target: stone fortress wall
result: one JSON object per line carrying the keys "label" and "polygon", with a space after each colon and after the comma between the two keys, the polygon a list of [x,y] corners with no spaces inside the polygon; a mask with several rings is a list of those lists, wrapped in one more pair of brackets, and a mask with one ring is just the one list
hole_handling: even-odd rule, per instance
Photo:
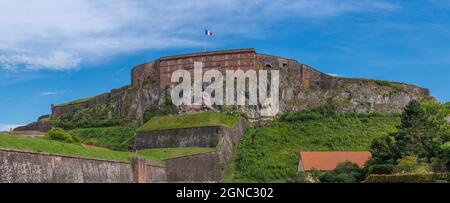
{"label": "stone fortress wall", "polygon": [[129,159],[131,163],[106,160],[41,153],[4,149],[0,149],[0,183],[146,183],[201,182],[221,182],[223,177],[221,165],[221,156],[220,152],[212,152],[174,158],[165,160],[161,163],[134,158]]}
{"label": "stone fortress wall", "polygon": [[[138,123],[142,122],[145,111],[163,104],[165,100],[170,94],[170,89],[174,84],[170,84],[170,77],[172,72],[178,69],[193,70],[194,62],[199,61],[204,62],[205,71],[213,69],[223,71],[227,69],[237,70],[262,69],[271,69],[280,70],[280,112],[299,111],[333,102],[341,112],[356,112],[360,113],[379,112],[387,113],[398,112],[410,101],[414,99],[419,100],[429,96],[429,90],[412,85],[401,83],[364,79],[344,78],[336,77],[325,74],[295,60],[274,56],[256,53],[254,49],[238,49],[233,50],[205,52],[166,57],[161,58],[152,62],[140,65],[131,70],[131,85],[97,96],[85,101],[71,104],[52,106],[52,118],[58,119],[66,115],[76,114],[82,108],[97,109],[108,107],[111,115],[130,118]],[[261,119],[259,106],[239,106],[238,109],[246,113],[251,120],[257,120]]]}
{"label": "stone fortress wall", "polygon": [[[13,150],[0,149],[0,183],[131,183],[136,182],[139,168],[136,168],[130,163],[105,160],[56,155],[43,153],[29,152]],[[163,165],[148,163],[142,166],[147,170],[140,170],[149,173],[140,175],[146,177],[145,182],[166,182],[166,176]]]}

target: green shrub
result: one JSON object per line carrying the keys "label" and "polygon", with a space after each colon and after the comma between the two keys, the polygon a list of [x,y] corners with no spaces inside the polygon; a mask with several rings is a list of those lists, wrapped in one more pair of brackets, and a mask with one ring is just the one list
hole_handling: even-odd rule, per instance
{"label": "green shrub", "polygon": [[433,172],[437,172],[438,173],[443,172],[447,172],[447,167],[448,159],[446,158],[433,158],[431,164],[431,168]]}
{"label": "green shrub", "polygon": [[291,178],[288,178],[286,182],[289,183],[309,183],[309,173],[307,172],[301,172],[297,173],[295,177]]}
{"label": "green shrub", "polygon": [[93,128],[88,128],[76,129],[69,131],[78,136],[82,143],[95,146],[107,148],[112,150],[121,151],[127,151],[132,150],[132,144],[133,146],[135,127],[120,126],[115,127]]}
{"label": "green shrub", "polygon": [[283,114],[280,118],[281,121],[288,121],[286,122],[298,121],[315,120],[330,116],[335,116],[336,114],[335,108],[331,105],[324,105],[326,106],[322,106],[314,108],[313,109],[299,112],[287,113]]}
{"label": "green shrub", "polygon": [[421,174],[427,174],[432,172],[431,164],[425,163],[420,163],[416,168],[414,171],[414,173]]}
{"label": "green shrub", "polygon": [[404,174],[382,175],[370,175],[366,178],[365,182],[368,183],[428,183],[445,182],[449,182],[450,180],[450,174],[448,173],[430,173],[428,174]]}
{"label": "green shrub", "polygon": [[63,129],[59,128],[54,128],[48,132],[44,137],[44,139],[59,141],[69,143],[78,143],[79,141],[79,139],[74,135],[68,132]]}
{"label": "green shrub", "polygon": [[399,173],[411,173],[414,171],[418,164],[417,161],[417,157],[411,156],[407,156],[401,159],[400,159],[397,165],[396,172]]}
{"label": "green shrub", "polygon": [[344,174],[339,174],[335,176],[334,181],[334,183],[354,183],[359,182],[357,178],[354,175],[350,174],[342,173]]}
{"label": "green shrub", "polygon": [[328,173],[325,173],[319,177],[319,181],[322,183],[335,183],[336,175],[330,172],[326,172]]}
{"label": "green shrub", "polygon": [[444,157],[450,159],[450,142],[447,142],[442,145],[440,147],[441,152]]}
{"label": "green shrub", "polygon": [[325,174],[319,177],[320,182],[323,183],[354,183],[362,181],[363,175],[362,169],[357,165],[353,163],[346,161],[347,162],[340,163],[337,165],[335,170],[326,172]]}
{"label": "green shrub", "polygon": [[368,169],[367,173],[370,174],[393,174],[395,172],[396,168],[396,166],[392,164],[376,164],[368,167]]}
{"label": "green shrub", "polygon": [[401,159],[400,159],[396,169],[397,173],[409,173],[422,174],[426,174],[431,172],[431,168],[429,164],[425,163],[420,163],[417,161],[417,157],[411,156],[407,156]]}

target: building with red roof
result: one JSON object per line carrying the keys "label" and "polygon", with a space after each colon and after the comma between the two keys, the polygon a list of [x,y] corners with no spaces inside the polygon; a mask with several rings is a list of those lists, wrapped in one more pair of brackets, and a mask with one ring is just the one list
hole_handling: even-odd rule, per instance
{"label": "building with red roof", "polygon": [[371,152],[300,152],[300,160],[299,162],[298,171],[310,171],[314,169],[321,171],[327,171],[334,170],[338,164],[344,162],[349,161],[356,164],[362,168],[366,162],[371,158]]}

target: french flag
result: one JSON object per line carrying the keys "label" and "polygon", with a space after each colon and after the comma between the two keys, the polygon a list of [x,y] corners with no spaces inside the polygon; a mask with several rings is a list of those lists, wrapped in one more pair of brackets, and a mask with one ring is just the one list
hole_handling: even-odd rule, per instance
{"label": "french flag", "polygon": [[214,35],[213,34],[210,30],[206,29],[205,30],[205,35],[210,36]]}

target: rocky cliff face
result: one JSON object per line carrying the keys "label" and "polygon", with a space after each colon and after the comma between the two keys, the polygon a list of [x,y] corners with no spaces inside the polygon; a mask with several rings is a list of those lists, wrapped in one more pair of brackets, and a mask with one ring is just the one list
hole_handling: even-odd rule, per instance
{"label": "rocky cliff face", "polygon": [[21,126],[14,129],[14,131],[36,131],[45,132],[49,131],[52,127],[53,125],[50,119],[49,120],[50,116],[49,115],[45,115],[40,117],[39,117],[37,121],[29,124],[25,126]]}
{"label": "rocky cliff face", "polygon": [[[405,84],[381,81],[361,79],[341,78],[331,76],[321,73],[319,77],[313,80],[313,84],[305,85],[306,83],[301,84],[297,83],[283,83],[282,92],[282,105],[283,111],[297,111],[328,103],[332,104],[343,112],[348,112],[365,113],[376,112],[391,113],[400,111],[412,100],[420,100],[429,95],[428,90],[414,86]],[[295,75],[285,75],[285,81],[294,81],[297,79]]]}
{"label": "rocky cliff face", "polygon": [[[389,113],[398,112],[411,100],[420,100],[430,95],[428,89],[406,84],[373,80],[334,77],[320,72],[308,66],[293,60],[268,55],[258,54],[252,49],[235,50],[200,53],[161,58],[153,62],[135,67],[132,72],[132,84],[92,98],[62,105],[52,106],[52,119],[61,120],[73,120],[91,122],[122,122],[126,120],[138,123],[142,123],[146,111],[153,110],[163,105],[170,94],[170,90],[173,86],[167,79],[174,70],[179,69],[192,70],[194,61],[203,61],[206,69],[216,69],[221,70],[233,68],[246,70],[253,69],[271,69],[280,70],[280,107],[281,113],[291,111],[299,111],[331,103],[343,112],[356,112],[360,113],[379,112]],[[234,107],[246,113],[251,120],[265,119],[260,116],[261,106]]]}

